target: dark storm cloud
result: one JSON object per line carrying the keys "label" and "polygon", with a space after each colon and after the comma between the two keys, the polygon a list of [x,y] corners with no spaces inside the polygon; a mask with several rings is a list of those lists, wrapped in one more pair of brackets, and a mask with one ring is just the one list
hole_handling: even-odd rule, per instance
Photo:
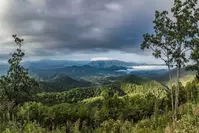
{"label": "dark storm cloud", "polygon": [[[0,11],[0,23],[2,31],[0,33],[0,37],[7,38],[14,33],[16,33],[24,37],[26,42],[24,48],[30,55],[44,56],[51,55],[57,55],[77,51],[90,53],[113,50],[118,50],[126,52],[140,53],[140,45],[142,38],[142,33],[151,32],[153,16],[156,9],[164,7],[171,5],[171,0],[3,0],[0,3],[4,11]],[[11,39],[7,39],[7,41],[0,42],[0,46],[11,43]],[[6,50],[12,50],[4,48]]]}

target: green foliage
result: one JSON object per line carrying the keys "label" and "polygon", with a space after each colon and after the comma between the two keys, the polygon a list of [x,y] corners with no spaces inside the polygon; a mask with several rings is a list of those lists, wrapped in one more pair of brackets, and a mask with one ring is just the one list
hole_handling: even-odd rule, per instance
{"label": "green foliage", "polygon": [[18,109],[17,114],[18,119],[21,119],[23,123],[24,120],[29,122],[30,121],[38,120],[36,121],[41,124],[44,123],[44,120],[48,111],[48,110],[47,106],[42,105],[41,103],[33,102],[28,102],[26,103],[21,107]]}
{"label": "green foliage", "polygon": [[43,89],[43,91],[48,92],[60,92],[72,89],[78,87],[87,87],[92,85],[91,83],[83,80],[78,80],[80,81],[71,78],[67,76],[61,76],[60,78],[58,74],[56,78],[55,76],[53,79],[41,82],[41,85]]}
{"label": "green foliage", "polygon": [[[26,103],[18,109],[17,114],[17,118],[23,125],[24,121],[31,122],[37,121],[41,125],[47,128],[52,129],[56,129],[66,125],[67,121],[73,123],[74,127],[69,129],[77,132],[81,132],[84,130],[92,131],[94,127],[97,130],[101,125],[104,121],[108,121],[111,119],[115,121],[119,120],[124,121],[132,121],[137,122],[142,119],[150,117],[154,114],[153,112],[155,103],[158,101],[157,110],[158,114],[163,112],[160,111],[165,109],[167,99],[166,95],[161,95],[165,91],[159,88],[160,91],[155,92],[152,88],[146,88],[142,86],[138,85],[139,86],[129,84],[124,86],[121,88],[117,88],[118,86],[112,86],[100,88],[101,93],[98,93],[99,97],[93,97],[85,99],[86,98],[79,99],[79,101],[59,104],[53,104],[47,103],[44,105],[40,103],[34,102],[30,102]],[[125,94],[121,89],[131,90],[132,86],[138,89]],[[123,94],[118,96],[119,92],[123,92]],[[46,95],[46,98],[53,98]],[[141,89],[139,92],[139,88],[145,88],[143,90]],[[114,87],[117,90],[113,91]],[[52,104],[54,106],[48,106]],[[124,128],[123,130],[129,130]],[[98,130],[104,130],[103,128]],[[150,91],[145,91],[148,89]]]}
{"label": "green foliage", "polygon": [[183,117],[182,115],[182,118],[176,122],[174,122],[170,127],[169,125],[166,129],[166,133],[172,133],[170,132],[175,133],[199,133],[199,129],[195,124],[195,118],[192,116],[188,115],[184,115]]}
{"label": "green foliage", "polygon": [[[71,94],[75,94],[77,99],[80,96],[82,98],[72,102],[57,104],[56,103],[52,104],[48,103],[54,101],[49,101],[43,104],[38,102],[27,102],[17,109],[15,119],[17,122],[12,121],[12,127],[8,122],[0,123],[1,126],[0,131],[5,132],[23,132],[28,132],[32,133],[37,132],[49,132],[60,133],[68,131],[68,132],[99,133],[103,132],[122,133],[134,133],[132,132],[141,133],[145,132],[148,133],[160,133],[164,132],[170,128],[175,126],[172,125],[168,126],[171,121],[172,117],[169,106],[169,99],[167,94],[165,90],[160,87],[156,82],[151,83],[144,85],[137,85],[128,83],[119,85],[120,84],[106,86],[102,87],[97,87],[99,92],[98,91],[97,96],[93,95],[94,96],[84,98],[84,97],[78,93],[81,93],[87,96],[93,88],[87,88],[87,90],[79,89],[77,92],[77,89],[71,90]],[[179,115],[181,116],[186,115],[189,111],[189,115],[197,117],[199,116],[198,106],[191,104],[183,104],[185,105],[180,107]],[[180,97],[180,105],[188,101],[192,102],[192,99],[189,98],[189,94],[191,94],[192,90],[189,84],[185,87],[181,86]],[[186,126],[176,125],[176,131],[184,128],[189,124],[193,125],[190,121],[184,125]],[[43,100],[48,98],[50,99],[49,95],[47,95]],[[82,93],[81,91],[89,91],[85,93]],[[184,122],[183,118],[179,122]],[[68,93],[68,91],[60,93]],[[59,93],[50,93],[53,94],[60,94]],[[195,83],[197,87],[197,82],[192,82]],[[96,87],[93,91],[95,91]]]}
{"label": "green foliage", "polygon": [[13,111],[16,107],[17,106],[24,103],[24,102],[32,100],[34,94],[36,94],[37,89],[38,91],[39,86],[38,82],[32,78],[31,79],[28,75],[28,71],[21,66],[21,64],[20,64],[25,54],[22,50],[21,47],[22,44],[24,40],[19,38],[15,35],[13,35],[14,40],[18,47],[14,53],[12,55],[8,62],[10,66],[10,67],[6,76],[2,76],[0,80],[1,94],[0,98],[6,103],[4,109],[9,111],[10,113],[10,119],[12,119],[13,115]]}
{"label": "green foliage", "polygon": [[131,122],[127,121],[116,120],[116,121],[112,119],[109,120],[104,122],[103,122],[98,129],[97,128],[95,132],[98,133],[132,133],[132,126],[133,126]]}
{"label": "green foliage", "polygon": [[5,133],[47,133],[47,130],[39,126],[38,124],[34,123],[27,123],[27,124],[23,126],[18,123],[12,122],[8,122],[10,123],[6,123],[6,126],[0,128],[0,132]]}
{"label": "green foliage", "polygon": [[[173,8],[171,9],[171,13],[173,17],[174,18],[170,18],[169,15],[168,11],[161,11],[163,12],[156,11],[155,18],[153,22],[155,26],[154,27],[155,34],[146,34],[143,36],[144,40],[141,46],[142,49],[150,49],[153,51],[153,55],[157,58],[159,58],[163,60],[168,67],[170,79],[171,81],[171,77],[170,68],[173,64],[177,66],[177,77],[176,84],[177,84],[175,92],[175,101],[173,101],[173,96],[171,96],[172,106],[173,109],[173,102],[175,102],[175,118],[177,118],[178,109],[179,103],[178,98],[179,100],[179,92],[180,86],[179,81],[181,68],[185,65],[188,61],[187,51],[196,47],[195,51],[192,52],[192,57],[194,61],[195,59],[196,64],[192,66],[192,69],[196,70],[197,68],[197,56],[194,54],[198,54],[197,49],[198,37],[199,31],[198,27],[199,13],[199,8],[197,8],[197,0],[187,0],[183,1],[179,0],[175,0]],[[171,90],[171,95],[173,95],[172,88]]]}
{"label": "green foliage", "polygon": [[187,83],[185,87],[187,90],[188,99],[191,101],[194,101],[192,102],[197,103],[198,97],[199,85],[195,79],[194,81],[190,82]]}
{"label": "green foliage", "polygon": [[152,53],[155,58],[159,58],[163,60],[168,67],[172,67],[171,66],[173,62],[172,58],[173,40],[172,31],[171,29],[174,25],[174,23],[167,17],[168,13],[167,11],[160,12],[156,11],[155,15],[155,19],[153,22],[155,26],[154,27],[155,34],[145,34],[143,35],[144,39],[143,43],[141,45],[141,49],[146,50],[144,49],[149,49],[153,51],[153,53]]}
{"label": "green foliage", "polygon": [[63,103],[75,103],[79,101],[81,101],[88,98],[99,96],[101,93],[101,92],[100,88],[96,87],[90,87],[86,88],[78,88],[72,89],[68,91],[62,92],[52,93],[48,92],[44,92],[37,94],[38,95],[34,98],[38,101],[48,105],[51,105]]}
{"label": "green foliage", "polygon": [[10,67],[6,76],[2,76],[0,81],[2,90],[2,94],[1,94],[3,98],[11,102],[14,102],[15,104],[19,104],[29,100],[31,100],[33,94],[37,92],[36,91],[38,88],[39,87],[37,82],[33,79],[28,76],[28,74],[27,70],[23,68],[24,67],[20,65],[20,63],[25,54],[22,52],[21,47],[23,40],[24,39],[20,39],[14,35],[13,35],[15,42],[19,47],[12,55],[8,62],[10,65]]}
{"label": "green foliage", "polygon": [[147,79],[144,79],[133,76],[127,76],[129,77],[123,78],[118,82],[103,86],[93,87],[76,88],[63,92],[48,93],[46,92],[39,93],[35,98],[38,102],[41,102],[47,105],[53,105],[63,103],[74,103],[87,99],[100,96],[107,97],[112,97],[116,92],[119,96],[123,96],[127,94],[131,94],[136,93],[144,94],[150,92],[150,93],[154,93],[154,95],[158,95],[155,93],[157,93],[163,97],[167,96],[166,95],[165,87],[164,87],[159,83],[155,81]]}
{"label": "green foliage", "polygon": [[187,69],[189,70],[196,71],[196,77],[198,81],[199,79],[199,40],[198,39],[194,39],[196,40],[193,40],[194,46],[192,49],[191,58],[193,62],[193,64],[188,66]]}
{"label": "green foliage", "polygon": [[79,127],[80,129],[80,121],[79,120],[75,122],[73,131],[75,132],[73,133],[81,133]]}

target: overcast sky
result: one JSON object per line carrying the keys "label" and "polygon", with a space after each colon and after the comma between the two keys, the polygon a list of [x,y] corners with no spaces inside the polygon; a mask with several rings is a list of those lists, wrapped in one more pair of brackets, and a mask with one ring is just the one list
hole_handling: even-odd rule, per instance
{"label": "overcast sky", "polygon": [[16,34],[25,39],[25,42],[23,47],[26,53],[26,60],[53,59],[80,60],[114,59],[128,61],[152,63],[159,62],[147,53],[140,50],[140,45],[142,42],[142,35],[145,33],[151,33],[153,29],[152,21],[154,17],[155,10],[166,10],[170,9],[173,3],[173,0],[0,0],[0,60],[3,61],[8,59],[10,53],[16,48],[13,42],[12,34]]}

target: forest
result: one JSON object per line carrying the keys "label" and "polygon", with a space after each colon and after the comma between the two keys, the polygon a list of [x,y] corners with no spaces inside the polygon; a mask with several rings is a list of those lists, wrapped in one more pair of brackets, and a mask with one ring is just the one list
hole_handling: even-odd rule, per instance
{"label": "forest", "polygon": [[[145,51],[152,51],[152,55],[156,58],[162,60],[168,68],[167,83],[154,80],[133,75],[122,76],[113,82],[107,82],[105,78],[106,83],[102,85],[93,85],[89,82],[78,83],[67,77],[67,82],[74,82],[74,85],[66,86],[62,85],[65,79],[50,83],[41,81],[33,76],[30,76],[29,71],[22,64],[25,54],[23,50],[24,39],[16,35],[12,35],[16,48],[8,61],[9,67],[6,75],[0,77],[0,133],[199,133],[199,27],[198,29],[199,15],[198,0],[174,0],[174,4],[170,11],[156,11],[153,23],[153,34],[147,33],[143,35],[143,41],[139,48]],[[194,75],[194,79],[185,83],[182,82],[181,75],[183,70],[188,71],[193,71]],[[67,86],[67,91],[62,88]]]}

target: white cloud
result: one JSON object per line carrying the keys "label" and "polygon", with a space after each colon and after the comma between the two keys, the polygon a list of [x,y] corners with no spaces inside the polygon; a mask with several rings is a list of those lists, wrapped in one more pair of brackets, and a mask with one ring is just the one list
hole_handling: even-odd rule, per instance
{"label": "white cloud", "polygon": [[163,65],[163,66],[149,65],[150,66],[144,65],[140,66],[134,66],[130,67],[133,68],[130,70],[135,71],[148,70],[167,70],[168,68],[168,67]]}
{"label": "white cloud", "polygon": [[110,60],[114,60],[112,58],[104,57],[94,57],[96,58],[91,58],[91,61],[97,61]]}
{"label": "white cloud", "polygon": [[160,70],[168,70],[167,66],[163,65],[159,66],[161,65],[156,66],[158,65],[144,65],[140,66],[133,66],[129,68],[126,70],[119,70],[116,72],[124,72],[128,74],[132,73],[130,72],[141,71],[148,71],[157,70],[155,71]]}
{"label": "white cloud", "polygon": [[106,8],[110,10],[117,11],[121,11],[122,7],[122,6],[116,3],[109,3],[105,5]]}
{"label": "white cloud", "polygon": [[7,9],[9,3],[8,0],[1,0],[0,3],[0,17],[2,17],[2,15],[1,14],[5,13]]}

